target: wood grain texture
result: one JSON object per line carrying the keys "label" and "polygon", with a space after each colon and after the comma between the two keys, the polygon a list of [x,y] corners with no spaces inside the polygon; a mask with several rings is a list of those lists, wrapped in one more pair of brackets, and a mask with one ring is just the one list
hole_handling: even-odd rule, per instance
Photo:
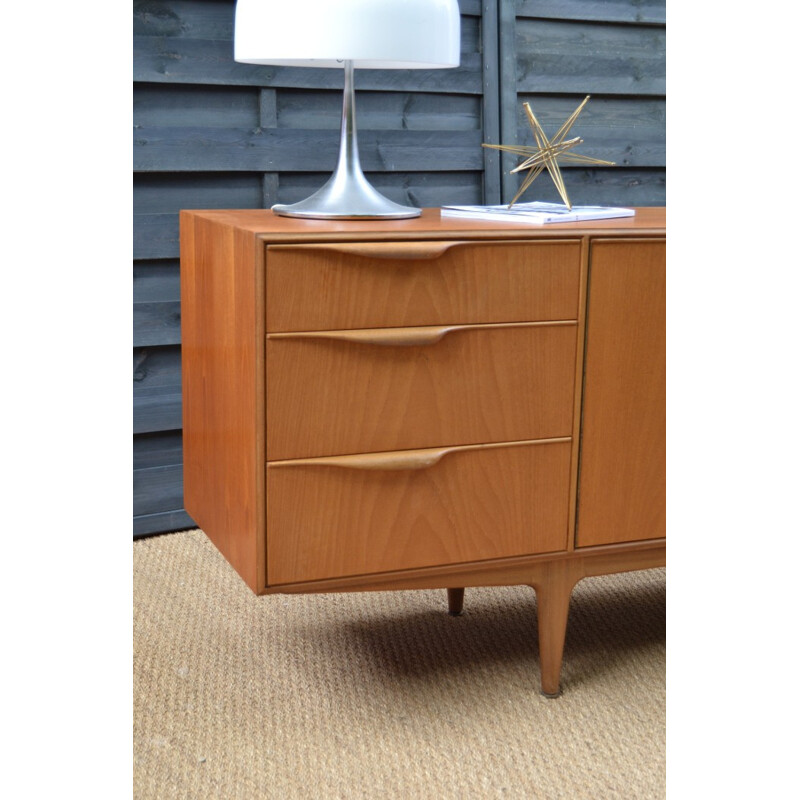
{"label": "wood grain texture", "polygon": [[133,355],[133,423],[134,433],[139,434],[181,429],[181,386],[180,349],[174,346],[158,347],[135,348]]}
{"label": "wood grain texture", "polygon": [[183,471],[182,464],[180,463],[133,470],[133,506],[136,515],[154,514],[172,510],[183,505],[182,500],[182,485]]}
{"label": "wood grain texture", "polygon": [[[137,171],[275,171],[279,170],[307,172],[333,171],[339,151],[339,132],[274,128],[227,128],[194,126],[152,127],[141,125],[135,131],[133,167]],[[360,160],[363,170],[435,172],[466,170],[482,171],[483,165],[480,131],[358,130]]]}
{"label": "wood grain texture", "polygon": [[569,606],[572,590],[581,576],[579,564],[574,560],[553,561],[540,567],[531,585],[536,592],[541,679],[541,693],[549,697],[556,697],[560,695],[560,676],[568,619]]}
{"label": "wood grain texture", "polygon": [[519,324],[446,328],[378,329],[370,337],[395,333],[409,337],[408,331],[433,332],[428,343],[386,345],[347,339],[364,331],[326,332],[318,335],[280,334],[267,340],[267,456],[269,460],[471,443],[546,438],[572,435],[576,324]]}
{"label": "wood grain texture", "polygon": [[[133,538],[136,539],[163,532],[175,532],[197,528],[197,524],[183,509],[181,500],[178,507],[164,512],[158,512],[151,514],[138,514],[134,516],[133,525]],[[181,487],[181,498],[182,496],[182,485]]]}
{"label": "wood grain texture", "polygon": [[[190,85],[143,84],[137,87],[133,112],[134,127],[161,128],[196,126],[234,129],[277,128],[304,131],[338,131],[341,125],[342,87],[315,93],[312,100],[307,91],[286,89],[257,89],[253,87],[205,86],[200,90]],[[358,127],[368,130],[464,131],[481,129],[481,105],[479,96],[417,92],[388,92],[358,91]]]}
{"label": "wood grain texture", "polygon": [[266,243],[284,244],[302,244],[302,249],[313,243],[366,242],[384,242],[436,240],[467,240],[491,246],[495,241],[512,242],[522,246],[548,244],[567,239],[577,246],[579,237],[608,235],[616,238],[642,236],[663,235],[666,224],[666,208],[655,207],[636,207],[632,217],[532,226],[528,223],[487,221],[442,217],[439,208],[423,208],[420,216],[410,219],[382,222],[371,220],[309,220],[277,216],[270,210],[254,208],[205,209],[199,208],[191,212],[198,217],[237,228],[261,236]]}
{"label": "wood grain texture", "polygon": [[590,248],[589,239],[582,240],[579,303],[580,312],[577,324],[577,342],[574,378],[574,388],[572,442],[572,456],[570,482],[570,505],[568,550],[574,550],[577,512],[578,475],[578,467],[580,459],[583,385],[584,372],[583,368],[585,347],[586,309],[586,301],[588,289],[589,254]]}
{"label": "wood grain texture", "polygon": [[167,261],[141,261],[133,265],[133,345],[137,347],[177,344],[180,340],[180,292],[179,265],[177,259]]}
{"label": "wood grain texture", "polygon": [[567,543],[568,497],[570,452],[569,441],[498,448],[454,450],[424,470],[357,470],[319,465],[267,467],[268,585],[275,585],[444,564],[453,564],[507,556],[563,550]]}
{"label": "wood grain texture", "polygon": [[133,446],[133,470],[151,468],[174,464],[182,464],[182,438],[180,430],[168,433],[137,436]]}
{"label": "wood grain texture", "polygon": [[133,489],[134,537],[157,531],[160,525],[168,522],[184,529],[198,526],[183,509],[183,478],[181,433],[178,431],[136,436],[133,445]]}
{"label": "wood grain texture", "polygon": [[515,31],[517,92],[555,92],[585,94],[665,95],[665,31],[663,27],[586,23],[569,21],[518,18]]}
{"label": "wood grain texture", "polygon": [[[502,79],[502,72],[500,56],[499,13],[491,4],[483,4],[484,12],[481,21],[481,48],[483,85],[482,106],[482,143],[500,144],[500,96],[497,89]],[[482,148],[484,157],[483,190],[482,204],[499,204],[501,200],[501,174],[499,152],[490,148]]]}
{"label": "wood grain texture", "polygon": [[479,562],[394,571],[383,573],[298,583],[265,588],[264,594],[288,593],[359,591],[375,591],[448,588],[453,586],[468,587],[488,586],[533,585],[548,565],[556,561],[569,561],[579,565],[582,577],[596,576],[664,566],[666,561],[666,545],[663,539],[584,548],[577,551],[563,551],[538,555],[492,559]]}
{"label": "wood grain texture", "polygon": [[[342,76],[333,69],[321,69],[240,64],[232,60],[232,40],[184,40],[173,47],[174,42],[160,41],[156,38],[141,37],[134,39],[133,67],[134,79],[139,82],[206,85],[231,85],[320,90],[342,90]],[[416,91],[472,94],[479,95],[482,89],[480,53],[462,53],[460,67],[453,69],[411,70],[358,70],[356,91],[370,90],[392,92]]]}
{"label": "wood grain texture", "polygon": [[187,214],[182,214],[181,249],[183,420],[183,441],[186,509],[254,591],[263,587],[263,493],[264,434],[263,425],[263,265],[258,261],[263,252],[251,237],[234,228]]}
{"label": "wood grain texture", "polygon": [[269,331],[310,330],[577,319],[577,309],[580,245],[577,241],[553,243],[461,243],[446,250],[437,258],[411,259],[395,257],[397,244],[387,244],[387,258],[360,256],[329,249],[285,246],[267,249],[267,322]]}
{"label": "wood grain texture", "polygon": [[[420,92],[378,92],[358,91],[357,103],[358,127],[367,130],[405,130],[448,131],[481,130],[481,98],[475,95],[443,94]],[[277,95],[275,126],[305,130],[320,129],[339,130],[341,123],[342,99],[341,92],[333,91],[317,94],[311,104],[307,91],[271,90]]]}
{"label": "wood grain texture", "polygon": [[[568,191],[568,195],[573,205],[603,205],[627,207],[653,206],[666,205],[666,181],[664,168],[630,168],[622,166],[589,168],[564,167],[562,174]],[[528,193],[523,196],[526,201],[562,202],[554,183],[548,179],[542,181],[540,176]],[[522,172],[515,175],[508,174],[508,187],[514,192],[508,197],[509,201],[519,188]],[[512,161],[507,169],[515,168],[518,161]]]}
{"label": "wood grain texture", "polygon": [[596,241],[592,243],[589,288],[577,542],[579,547],[665,537],[665,244],[663,240],[632,242]]}
{"label": "wood grain texture", "polygon": [[133,341],[134,347],[150,346],[162,346],[180,343],[180,301],[164,301],[151,303],[134,303],[133,310]]}
{"label": "wood grain texture", "polygon": [[599,0],[536,0],[519,0],[516,4],[516,14],[520,17],[586,20],[594,20],[606,22],[626,22],[640,24],[655,24],[663,26],[666,21],[665,0]]}

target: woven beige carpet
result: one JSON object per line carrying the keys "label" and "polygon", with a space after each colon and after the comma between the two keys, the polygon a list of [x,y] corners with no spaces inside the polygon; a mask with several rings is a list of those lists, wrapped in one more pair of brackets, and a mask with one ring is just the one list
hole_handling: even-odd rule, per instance
{"label": "woven beige carpet", "polygon": [[562,677],[563,697],[552,701],[540,696],[534,592],[526,587],[467,589],[464,616],[448,616],[444,591],[255,597],[199,530],[136,541],[134,549],[134,798],[323,800],[384,799],[452,800],[494,798],[556,799],[663,798],[665,787],[665,569],[583,580],[573,592]]}

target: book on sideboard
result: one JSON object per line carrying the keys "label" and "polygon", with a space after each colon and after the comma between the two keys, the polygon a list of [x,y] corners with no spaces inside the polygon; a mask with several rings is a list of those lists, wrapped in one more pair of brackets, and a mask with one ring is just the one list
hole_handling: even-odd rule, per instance
{"label": "book on sideboard", "polygon": [[524,222],[536,225],[559,222],[571,222],[600,219],[630,217],[635,215],[634,209],[628,208],[604,206],[573,206],[569,208],[565,205],[536,201],[527,203],[518,203],[509,208],[509,205],[464,206],[450,205],[441,207],[441,216],[446,217],[454,217],[480,219],[495,221]]}

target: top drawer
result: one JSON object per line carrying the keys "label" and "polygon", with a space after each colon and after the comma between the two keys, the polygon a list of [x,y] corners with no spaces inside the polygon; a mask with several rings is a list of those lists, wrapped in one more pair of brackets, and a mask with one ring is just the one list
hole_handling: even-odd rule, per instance
{"label": "top drawer", "polygon": [[517,241],[489,242],[443,241],[273,245],[267,246],[267,330],[271,332],[483,323],[577,319],[581,252],[580,241],[563,240],[543,242]]}

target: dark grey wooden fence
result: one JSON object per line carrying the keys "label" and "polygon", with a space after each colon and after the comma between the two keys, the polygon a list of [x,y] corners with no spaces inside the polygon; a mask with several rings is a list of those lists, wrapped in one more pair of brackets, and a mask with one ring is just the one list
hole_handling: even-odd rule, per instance
{"label": "dark grey wooden fence", "polygon": [[[570,133],[586,140],[575,152],[615,162],[615,167],[564,169],[564,176],[571,202],[582,204],[665,205],[665,0],[519,0],[515,3],[500,3],[500,48],[503,78],[500,85],[501,127],[503,140],[533,145],[534,141],[521,104],[528,102],[547,133],[554,133],[588,93],[591,97]],[[503,200],[512,198],[522,177],[508,173],[519,161],[503,153]],[[544,175],[538,178],[524,199],[560,200],[551,180]]]}
{"label": "dark grey wooden fence", "polygon": [[[134,0],[134,276],[134,536],[171,531],[195,525],[183,509],[182,488],[178,211],[182,208],[254,208],[298,201],[322,185],[335,164],[343,82],[341,71],[253,66],[232,61],[234,0]],[[593,96],[572,131],[587,140],[579,152],[617,162],[616,168],[565,168],[565,179],[572,202],[663,206],[665,199],[665,0],[460,0],[462,23],[461,67],[447,71],[356,71],[357,106],[361,163],[373,185],[395,201],[426,207],[452,203],[498,203],[512,197],[519,178],[507,174],[517,161],[481,147],[481,142],[529,142],[531,137],[520,106],[528,100],[546,129],[554,131],[588,92]],[[539,177],[524,199],[558,199],[547,175]]]}

